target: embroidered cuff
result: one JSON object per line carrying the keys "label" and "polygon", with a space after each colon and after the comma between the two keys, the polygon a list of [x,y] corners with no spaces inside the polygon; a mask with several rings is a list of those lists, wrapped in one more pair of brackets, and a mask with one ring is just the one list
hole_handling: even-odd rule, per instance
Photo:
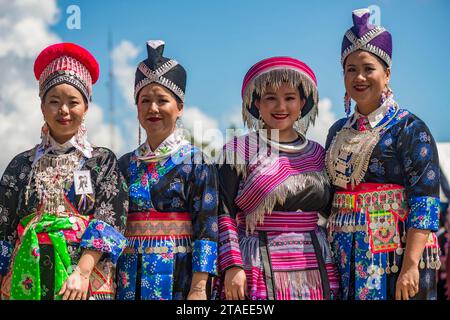
{"label": "embroidered cuff", "polygon": [[215,276],[217,273],[217,243],[212,241],[206,240],[197,240],[193,242],[192,265],[192,272],[205,272]]}
{"label": "embroidered cuff", "polygon": [[237,266],[242,267],[243,265],[241,254],[239,246],[239,240],[237,230],[236,221],[228,217],[219,217],[219,270],[222,272],[231,267]]}
{"label": "embroidered cuff", "polygon": [[430,197],[418,197],[409,199],[410,211],[407,218],[406,224],[407,228],[423,229],[430,230],[436,232],[439,228],[439,204],[440,202],[438,198]]}
{"label": "embroidered cuff", "polygon": [[5,276],[8,270],[12,252],[12,246],[9,242],[5,241],[1,240],[3,241],[0,241],[0,275]]}
{"label": "embroidered cuff", "polygon": [[110,225],[102,221],[95,219],[91,221],[81,239],[80,248],[84,248],[102,252],[110,255],[111,260],[115,264],[120,255],[126,246],[127,241],[123,234],[118,231]]}

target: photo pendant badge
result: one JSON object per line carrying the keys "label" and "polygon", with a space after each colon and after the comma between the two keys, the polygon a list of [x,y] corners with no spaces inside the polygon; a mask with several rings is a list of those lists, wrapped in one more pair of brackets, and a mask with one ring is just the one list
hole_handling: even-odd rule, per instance
{"label": "photo pendant badge", "polygon": [[81,170],[83,171],[74,171],[74,175],[75,193],[78,195],[88,194],[92,194],[93,193],[93,189],[92,187],[90,171],[86,170]]}

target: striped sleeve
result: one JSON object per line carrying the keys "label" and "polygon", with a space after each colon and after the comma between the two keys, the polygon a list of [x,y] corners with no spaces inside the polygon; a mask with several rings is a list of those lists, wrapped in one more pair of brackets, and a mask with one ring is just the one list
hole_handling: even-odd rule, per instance
{"label": "striped sleeve", "polygon": [[239,246],[239,239],[236,220],[235,220],[237,210],[239,210],[235,203],[235,199],[239,188],[240,179],[235,170],[229,165],[226,164],[219,167],[220,198],[219,199],[219,215],[218,219],[219,227],[219,246],[218,250],[219,260],[218,262],[220,273],[232,267],[243,267],[241,252]]}
{"label": "striped sleeve", "polygon": [[229,216],[225,215],[221,215],[219,218],[219,267],[221,272],[222,272],[231,267],[239,266],[242,267],[242,259],[239,244],[236,221]]}

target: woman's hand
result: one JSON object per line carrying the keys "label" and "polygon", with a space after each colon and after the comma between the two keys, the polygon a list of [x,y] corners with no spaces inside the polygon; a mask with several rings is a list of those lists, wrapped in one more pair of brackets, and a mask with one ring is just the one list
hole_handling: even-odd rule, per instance
{"label": "woman's hand", "polygon": [[89,286],[89,275],[84,274],[77,268],[67,279],[64,283],[59,294],[63,295],[62,300],[86,300],[88,292]]}
{"label": "woman's hand", "polygon": [[89,286],[89,278],[92,271],[102,256],[102,252],[91,250],[85,249],[79,261],[77,266],[75,267],[75,271],[71,274],[63,285],[59,294],[63,294],[63,300],[86,300],[87,298]]}
{"label": "woman's hand", "polygon": [[187,300],[207,300],[206,289],[207,288],[191,288],[189,293],[187,297]]}
{"label": "woman's hand", "polygon": [[419,262],[421,258],[431,230],[425,230],[410,228],[407,232],[407,238],[405,251],[400,274],[396,284],[395,300],[408,300],[416,295],[419,291],[419,280],[420,276],[419,269]]}
{"label": "woman's hand", "polygon": [[229,300],[244,300],[247,293],[247,281],[245,273],[243,269],[239,267],[233,267],[225,271],[225,284],[224,282],[226,299]]}
{"label": "woman's hand", "polygon": [[187,295],[187,300],[207,300],[206,287],[206,286],[208,279],[208,273],[200,272],[194,272],[192,277],[191,286],[188,296]]}
{"label": "woman's hand", "polygon": [[408,300],[416,295],[419,291],[419,270],[418,266],[411,266],[406,268],[402,268],[398,279],[396,285],[396,291],[395,296],[396,300]]}

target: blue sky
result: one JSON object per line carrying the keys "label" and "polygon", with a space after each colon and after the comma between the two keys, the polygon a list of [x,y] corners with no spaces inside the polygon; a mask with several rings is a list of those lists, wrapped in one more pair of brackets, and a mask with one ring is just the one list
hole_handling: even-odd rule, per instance
{"label": "blue sky", "polygon": [[[196,0],[108,1],[104,0],[86,1],[63,0],[58,2],[60,20],[51,27],[63,40],[79,43],[93,52],[101,65],[101,77],[94,89],[94,101],[104,108],[108,107],[107,76],[109,70],[107,44],[108,31],[112,31],[114,46],[125,40],[131,42],[141,50],[133,64],[145,58],[145,42],[149,39],[162,39],[166,41],[165,54],[177,60],[184,65],[188,72],[186,105],[199,107],[203,113],[218,120],[221,127],[225,126],[227,118],[240,112],[240,91],[242,79],[249,67],[260,59],[276,55],[286,55],[296,57],[310,65],[317,75],[320,98],[330,98],[336,118],[344,116],[342,101],[344,90],[340,60],[340,47],[343,34],[351,25],[351,10],[377,4],[381,11],[381,24],[392,33],[394,43],[392,77],[391,86],[398,102],[426,121],[437,141],[450,141],[450,84],[448,76],[450,72],[450,29],[447,24],[450,19],[450,1],[427,0],[405,1],[401,0],[369,1],[289,1],[241,0],[213,1]],[[81,30],[69,30],[66,26],[66,8],[74,3],[81,8]],[[116,84],[115,101],[117,109],[116,122],[120,125],[122,118],[135,117]]]}

